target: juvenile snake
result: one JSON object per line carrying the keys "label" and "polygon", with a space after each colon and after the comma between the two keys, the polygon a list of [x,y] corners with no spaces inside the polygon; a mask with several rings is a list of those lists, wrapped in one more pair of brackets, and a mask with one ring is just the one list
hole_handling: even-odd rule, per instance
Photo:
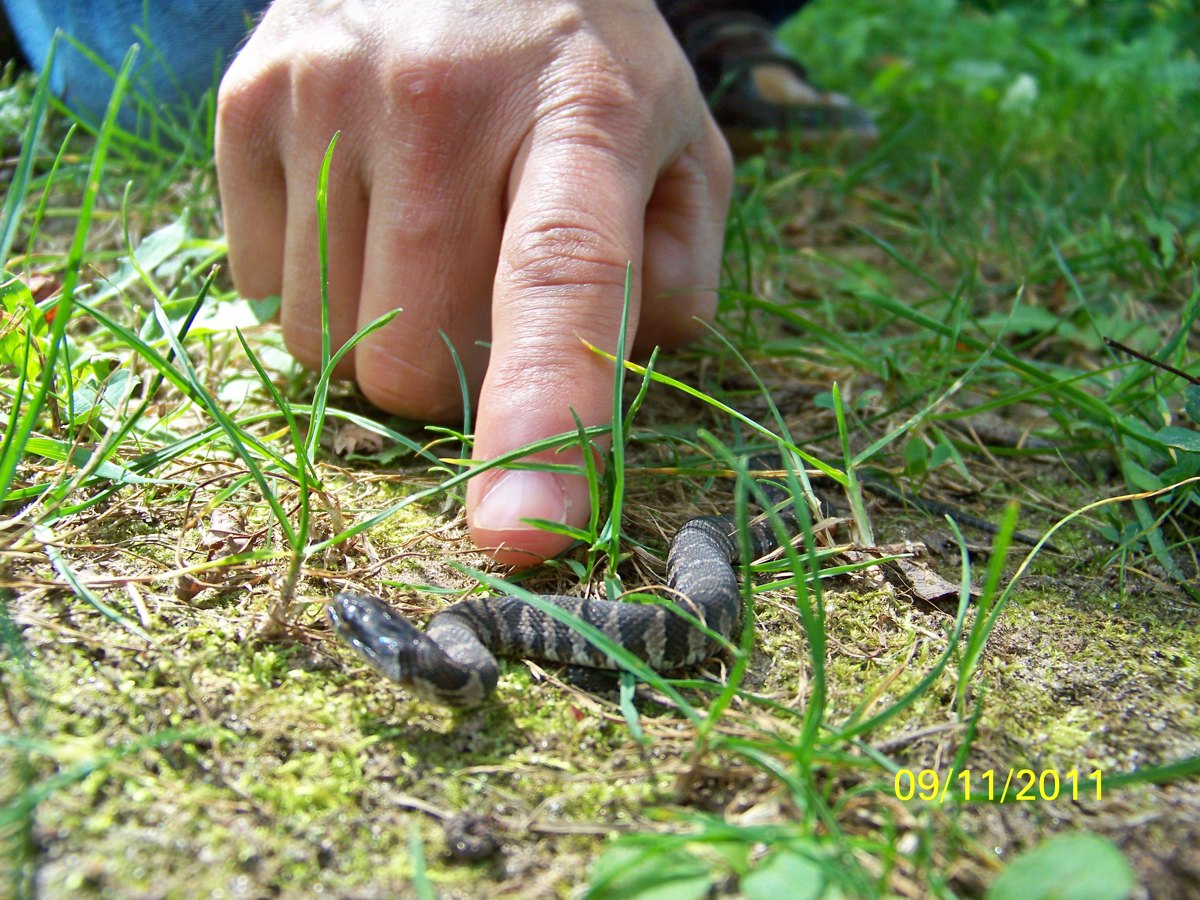
{"label": "juvenile snake", "polygon": [[[463,708],[481,703],[495,688],[499,672],[496,656],[540,659],[600,669],[616,669],[616,663],[577,632],[520,598],[505,596],[465,600],[435,614],[424,633],[376,596],[355,592],[341,592],[329,603],[328,612],[334,631],[377,671],[428,700]],[[667,557],[668,598],[723,640],[734,634],[743,607],[736,569],[741,557],[734,515],[706,515],[686,521],[672,538]],[[655,669],[667,671],[693,665],[713,655],[722,643],[665,605],[589,599],[548,594],[541,599],[575,615]],[[779,546],[769,520],[751,523],[748,534],[753,559],[764,555]],[[788,510],[780,515],[787,528],[794,528],[794,516]]]}
{"label": "juvenile snake", "polygon": [[[499,672],[496,656],[541,659],[600,669],[617,669],[616,662],[572,629],[518,597],[503,596],[462,601],[434,615],[424,633],[375,595],[342,591],[329,603],[328,614],[335,632],[377,671],[425,698],[451,706],[465,707],[480,704],[495,688]],[[709,657],[734,634],[743,608],[736,570],[740,558],[734,515],[704,515],[685,522],[672,539],[668,553],[668,594],[676,606],[703,623],[717,638],[698,628],[669,606],[546,595],[541,599],[575,615],[657,670],[667,671],[693,665]],[[872,480],[863,480],[862,487],[936,516],[948,516],[965,525],[996,534],[996,525],[946,504],[930,501]],[[751,522],[748,535],[753,559],[777,549],[778,541],[769,520]],[[779,514],[786,530],[796,530],[794,513],[787,507]],[[777,486],[761,485],[772,503],[787,495]],[[1039,539],[1019,531],[1011,535],[1014,540],[1034,546]]]}

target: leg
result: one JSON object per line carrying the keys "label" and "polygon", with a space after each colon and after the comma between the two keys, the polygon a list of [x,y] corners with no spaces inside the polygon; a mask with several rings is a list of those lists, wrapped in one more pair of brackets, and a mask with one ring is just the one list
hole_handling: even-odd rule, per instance
{"label": "leg", "polygon": [[[2,0],[4,11],[29,63],[37,70],[44,68],[55,28],[87,48],[110,68],[118,69],[131,44],[143,45],[133,80],[134,90],[158,107],[192,101],[215,83],[257,14],[266,8],[269,0],[149,0]],[[53,90],[72,108],[94,122],[102,118],[114,81],[67,40],[60,40],[50,77]],[[132,113],[122,120],[124,125],[132,125]]]}

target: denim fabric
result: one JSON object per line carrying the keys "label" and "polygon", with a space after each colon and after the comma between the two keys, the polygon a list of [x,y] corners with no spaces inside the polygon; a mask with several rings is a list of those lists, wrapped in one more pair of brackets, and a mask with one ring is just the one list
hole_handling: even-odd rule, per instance
{"label": "denim fabric", "polygon": [[[55,28],[87,47],[111,68],[118,69],[131,43],[143,44],[133,88],[158,105],[172,105],[194,100],[216,83],[255,19],[269,4],[269,0],[0,0],[28,61],[39,72],[43,67]],[[102,116],[113,86],[112,78],[68,42],[60,43],[51,75],[51,88],[74,110],[95,122]],[[660,8],[676,30],[692,18],[715,12],[751,12],[776,25],[805,4],[801,0],[657,0]]]}
{"label": "denim fabric", "polygon": [[[39,71],[43,68],[55,28],[87,48],[116,71],[132,43],[142,44],[134,79],[134,89],[159,106],[179,104],[196,98],[215,84],[257,15],[268,6],[268,0],[0,0],[13,30],[30,64]],[[72,109],[95,122],[102,116],[113,87],[113,79],[66,40],[59,43],[50,77],[51,87]]]}

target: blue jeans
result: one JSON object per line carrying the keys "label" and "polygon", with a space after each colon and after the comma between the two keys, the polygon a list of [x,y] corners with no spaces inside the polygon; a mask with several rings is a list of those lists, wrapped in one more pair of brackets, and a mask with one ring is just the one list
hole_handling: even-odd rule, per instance
{"label": "blue jeans", "polygon": [[[194,101],[216,83],[254,21],[269,4],[269,0],[0,0],[14,33],[33,69],[43,70],[55,28],[91,51],[111,69],[118,69],[130,46],[136,42],[142,45],[133,79],[134,89],[156,105],[173,106]],[[113,87],[113,79],[67,40],[60,40],[50,74],[50,84],[55,94],[84,117],[96,122],[102,117]]]}
{"label": "blue jeans", "polygon": [[[143,45],[133,80],[134,89],[157,106],[172,106],[194,101],[217,82],[257,16],[269,6],[269,0],[0,0],[1,6],[31,66],[42,71],[55,28],[86,47],[111,69],[118,69],[131,43]],[[94,122],[102,117],[114,82],[83,53],[68,41],[60,42],[50,75],[51,89],[74,110]],[[804,4],[793,0],[657,0],[660,7],[676,31],[692,17],[712,12],[750,12],[776,24]]]}

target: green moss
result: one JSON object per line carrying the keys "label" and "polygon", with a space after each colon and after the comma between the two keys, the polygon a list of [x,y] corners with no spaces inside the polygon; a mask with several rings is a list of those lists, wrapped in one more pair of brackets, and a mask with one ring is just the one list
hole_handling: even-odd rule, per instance
{"label": "green moss", "polygon": [[[45,505],[6,502],[0,534],[0,581],[5,587],[0,715],[1,864],[24,863],[44,895],[411,895],[417,871],[408,836],[420,839],[431,883],[448,896],[565,895],[579,891],[611,825],[630,828],[650,861],[691,862],[724,893],[781,845],[803,847],[845,874],[846,894],[981,895],[999,859],[1053,831],[1087,827],[1118,838],[1151,894],[1169,895],[1195,873],[1186,867],[1196,828],[1196,778],[1120,787],[1099,803],[900,803],[893,794],[892,767],[946,771],[961,751],[972,770],[1101,768],[1106,775],[1196,756],[1200,740],[1200,616],[1146,533],[1175,504],[1159,533],[1176,565],[1195,574],[1194,493],[1096,508],[1054,536],[1062,554],[1043,553],[1025,573],[967,685],[958,685],[961,646],[928,691],[907,697],[944,655],[954,616],[914,601],[867,572],[825,583],[825,710],[818,728],[804,732],[816,685],[811,646],[787,588],[758,595],[754,649],[740,691],[711,722],[704,716],[720,690],[683,689],[697,722],[644,689],[638,701],[639,743],[611,697],[584,695],[518,661],[507,662],[496,698],[468,714],[435,708],[382,681],[328,634],[320,603],[344,580],[383,590],[421,620],[472,584],[449,563],[486,564],[436,497],[306,561],[286,636],[266,641],[259,624],[277,602],[287,554],[268,507],[223,438],[193,447],[147,475],[188,479],[188,487],[131,485],[81,514],[55,519]],[[876,152],[850,164],[839,152],[743,165],[719,326],[767,383],[794,436],[827,461],[873,449],[869,464],[991,519],[1011,496],[1027,504],[1021,526],[1032,531],[1104,497],[1116,497],[1189,461],[1138,438],[1138,430],[1195,423],[1181,383],[1101,346],[1108,334],[1184,369],[1194,364],[1195,337],[1178,332],[1196,301],[1195,63],[1182,6],[1148,22],[1133,4],[1028,4],[998,15],[958,4],[820,4],[814,60],[877,110],[888,134]],[[187,196],[199,240],[104,306],[143,335],[152,294],[189,298],[205,274],[188,269],[221,228],[208,165],[171,190],[179,154],[142,145],[132,157],[115,148],[81,290],[95,296],[121,253],[118,186],[130,182],[130,235],[184,218],[175,197]],[[707,431],[741,452],[749,432],[708,403],[654,384],[633,426],[624,507],[629,538],[653,548],[686,515],[729,505],[724,480],[689,475]],[[313,542],[403,500],[441,476],[385,448],[379,456],[320,469],[330,508],[314,495]],[[45,187],[48,213],[35,244],[5,263],[20,275],[60,277],[85,175],[87,141],[78,134],[52,185],[36,180],[26,213]],[[776,416],[727,345],[715,341],[658,366],[764,424]],[[112,452],[124,464],[209,424],[206,414],[166,387],[136,434]],[[499,860],[464,866],[444,858],[440,814],[491,814],[506,846]],[[1031,420],[1054,445],[1039,461],[979,444],[959,423],[979,410],[1003,413],[1021,433]],[[151,375],[147,360],[85,316],[70,328],[76,363]],[[187,346],[217,397],[232,381],[253,384],[234,336],[215,326]],[[265,390],[237,391],[238,415],[265,410],[270,419],[249,429],[287,459],[294,449]],[[942,523],[891,503],[870,504],[876,534],[922,538]],[[243,513],[253,561],[230,566],[228,545],[208,543],[212,509]],[[41,435],[91,448],[115,422],[71,423],[61,402],[38,422]],[[130,629],[66,589],[43,549],[53,548]],[[27,488],[71,476],[71,468],[31,455],[13,484]],[[174,569],[207,561],[212,588],[182,600]],[[290,399],[311,400],[311,381],[287,364],[275,375]],[[0,121],[24,121],[29,87],[0,93]],[[1028,74],[1039,88],[1027,110],[1003,106],[1008,88]],[[295,482],[275,470],[269,477],[290,517],[299,509]],[[13,360],[0,358],[1,401],[18,397]],[[529,583],[574,589],[567,564]],[[634,555],[628,586],[662,578]],[[885,712],[891,717],[848,742],[841,731]],[[834,382],[845,403],[845,438],[830,410]],[[688,675],[719,681],[733,669],[726,660]],[[280,347],[278,329],[248,330],[250,341]],[[241,304],[222,280],[208,306]],[[361,398],[335,386],[335,402],[363,412]],[[954,551],[930,563],[956,581]],[[51,540],[22,530],[41,516]]]}

